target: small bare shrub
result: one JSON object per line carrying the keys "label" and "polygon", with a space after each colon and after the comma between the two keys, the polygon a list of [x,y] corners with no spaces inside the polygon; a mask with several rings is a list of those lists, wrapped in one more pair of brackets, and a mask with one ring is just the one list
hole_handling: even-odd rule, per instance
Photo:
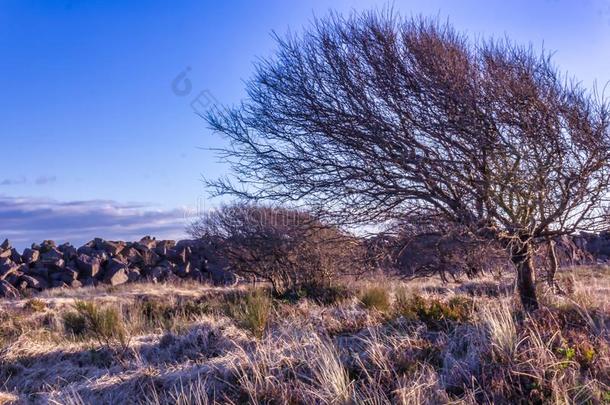
{"label": "small bare shrub", "polygon": [[29,300],[25,303],[24,308],[33,312],[43,312],[46,308],[46,304],[42,300],[34,298]]}
{"label": "small bare shrub", "polygon": [[193,237],[207,241],[225,264],[229,264],[232,270],[244,278],[252,280],[263,280],[271,284],[274,295],[279,297],[289,294],[296,294],[301,286],[309,283],[330,284],[341,272],[350,267],[363,251],[359,240],[335,227],[324,223],[308,212],[267,206],[237,203],[206,213],[188,229]]}

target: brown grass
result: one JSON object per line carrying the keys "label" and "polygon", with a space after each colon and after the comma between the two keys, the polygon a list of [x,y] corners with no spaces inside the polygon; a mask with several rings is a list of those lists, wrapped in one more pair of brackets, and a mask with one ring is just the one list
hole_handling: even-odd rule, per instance
{"label": "brown grass", "polygon": [[[567,296],[540,290],[545,308],[530,316],[521,312],[505,280],[477,279],[460,284],[443,285],[433,279],[408,282],[384,280],[382,287],[373,281],[348,283],[352,293],[339,300],[302,299],[297,301],[273,301],[265,292],[191,285],[125,285],[110,290],[103,288],[51,291],[21,302],[0,302],[0,404],[24,402],[62,404],[125,403],[182,404],[239,403],[349,404],[524,403],[602,403],[610,401],[610,311],[608,299],[610,272],[607,268],[579,268],[560,272],[560,283]],[[72,330],[82,324],[83,330],[79,335]]]}

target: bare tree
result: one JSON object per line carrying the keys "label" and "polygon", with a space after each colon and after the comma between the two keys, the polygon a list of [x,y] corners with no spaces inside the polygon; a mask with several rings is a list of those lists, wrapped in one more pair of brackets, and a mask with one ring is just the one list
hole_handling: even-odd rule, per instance
{"label": "bare tree", "polygon": [[232,164],[233,177],[209,182],[219,194],[227,193],[253,199],[302,202],[313,209],[325,209],[337,222],[380,223],[410,214],[441,216],[445,220],[469,229],[473,236],[498,241],[506,248],[517,270],[517,284],[523,306],[529,310],[537,308],[532,244],[537,240],[585,229],[597,229],[609,184],[610,135],[607,101],[564,77],[553,67],[550,57],[506,40],[472,42],[446,25],[422,19],[404,20],[391,13],[364,13],[345,18],[336,15],[315,22],[303,35],[279,38],[277,55],[258,64],[256,74],[248,83],[249,98],[238,107],[214,110],[207,118],[212,128],[226,135],[231,142],[221,155]]}
{"label": "bare tree", "polygon": [[244,277],[271,283],[274,294],[279,295],[293,291],[306,284],[329,284],[340,274],[348,270],[361,246],[360,241],[332,226],[325,225],[306,212],[274,207],[238,203],[226,206],[206,213],[190,227],[189,232],[192,236],[210,241],[216,253],[227,260],[231,270]]}

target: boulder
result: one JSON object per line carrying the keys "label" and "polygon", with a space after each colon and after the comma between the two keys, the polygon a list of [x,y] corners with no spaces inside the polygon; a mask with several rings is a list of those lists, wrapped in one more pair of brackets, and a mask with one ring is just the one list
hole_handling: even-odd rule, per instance
{"label": "boulder", "polygon": [[143,246],[147,248],[148,249],[154,249],[156,246],[157,242],[155,238],[151,238],[150,236],[145,236],[136,244],[139,246]]}
{"label": "boulder", "polygon": [[30,249],[25,249],[23,253],[22,258],[23,262],[27,264],[31,264],[36,262],[38,261],[40,256],[40,252],[38,250]]}
{"label": "boulder", "polygon": [[46,251],[43,248],[43,252],[40,257],[40,262],[45,266],[51,267],[52,266],[56,268],[63,268],[65,264],[64,257],[63,253],[58,250],[54,247],[53,247]]}
{"label": "boulder", "polygon": [[10,241],[7,239],[5,239],[3,243],[0,246],[0,250],[11,250],[12,247]]}
{"label": "boulder", "polygon": [[151,282],[155,283],[160,282],[166,279],[169,273],[170,274],[171,274],[171,270],[169,268],[160,266],[156,266],[146,272],[146,276]]}
{"label": "boulder", "polygon": [[77,254],[83,254],[91,256],[96,250],[95,247],[96,245],[94,241],[90,241],[77,249]]}
{"label": "boulder", "polygon": [[100,239],[95,239],[96,249],[103,251],[107,253],[112,256],[119,254],[123,250],[125,246],[124,242],[119,242],[107,241]]}
{"label": "boulder", "polygon": [[57,246],[56,242],[52,240],[44,240],[39,249],[40,251],[44,253],[49,251],[55,249]]}
{"label": "boulder", "polygon": [[189,278],[190,278],[199,282],[202,282],[207,280],[207,278],[204,273],[202,273],[199,269],[195,268],[189,274]]}
{"label": "boulder", "polygon": [[67,284],[69,284],[78,277],[78,273],[74,270],[70,269],[62,269],[64,270],[51,274],[50,278],[51,280],[52,281],[61,281]]}
{"label": "boulder", "polygon": [[91,257],[96,258],[99,260],[102,265],[106,263],[109,259],[109,255],[105,252],[96,250],[91,254]]}
{"label": "boulder", "polygon": [[128,276],[126,268],[118,268],[107,272],[104,278],[104,282],[113,286],[123,284],[129,281],[129,276]]}
{"label": "boulder", "polygon": [[141,251],[142,259],[142,264],[145,266],[155,266],[161,259],[161,258],[155,251],[151,250],[146,250],[142,252]]}
{"label": "boulder", "polygon": [[128,270],[127,264],[117,259],[111,259],[106,266],[103,281],[108,284],[113,285],[118,285],[128,282],[129,278],[127,274]]}
{"label": "boulder", "polygon": [[143,262],[143,258],[139,251],[133,247],[127,247],[122,251],[120,256],[124,258],[128,263],[132,265],[136,265],[141,263]]}
{"label": "boulder", "polygon": [[67,284],[60,280],[55,280],[51,282],[51,288],[68,288],[69,286]]}
{"label": "boulder", "polygon": [[140,280],[141,276],[140,271],[137,269],[130,269],[127,271],[128,281],[129,282],[135,282],[139,280]]}
{"label": "boulder", "polygon": [[0,259],[9,258],[11,257],[12,253],[13,252],[9,249],[7,250],[0,250]]}
{"label": "boulder", "polygon": [[167,256],[168,252],[168,250],[174,247],[176,243],[175,241],[171,240],[158,241],[154,251],[159,255],[162,256]]}
{"label": "boulder", "polygon": [[101,263],[98,258],[88,256],[84,254],[80,254],[76,259],[76,265],[81,274],[82,278],[96,277],[100,270]]}
{"label": "boulder", "polygon": [[30,267],[28,271],[26,272],[30,275],[35,275],[43,278],[46,279],[49,277],[49,269],[45,267],[41,264],[40,263],[36,263],[35,267]]}
{"label": "boulder", "polygon": [[92,277],[88,277],[86,278],[82,278],[79,280],[83,286],[88,287],[86,286],[92,287],[97,285],[98,283],[98,281]]}
{"label": "boulder", "polygon": [[188,276],[190,274],[191,270],[191,264],[189,263],[185,263],[187,264],[182,264],[177,266],[174,271],[177,276],[184,278]]}
{"label": "boulder", "polygon": [[14,248],[12,248],[11,251],[11,257],[10,257],[12,261],[18,264],[22,264],[23,263],[22,258],[18,251]]}
{"label": "boulder", "polygon": [[31,288],[33,289],[40,290],[48,288],[48,283],[43,279],[39,277],[28,275],[22,275],[18,280],[19,289],[23,290],[27,288]]}
{"label": "boulder", "polygon": [[20,294],[18,290],[6,281],[2,280],[0,280],[0,298],[13,299],[18,299],[20,298]]}
{"label": "boulder", "polygon": [[9,259],[0,259],[0,280],[3,280],[10,275],[15,273],[19,268],[20,266],[13,262]]}
{"label": "boulder", "polygon": [[188,259],[191,255],[191,251],[190,247],[186,247],[178,248],[174,248],[169,250],[167,255],[169,259],[178,264],[183,264],[187,263]]}
{"label": "boulder", "polygon": [[72,246],[71,244],[67,243],[64,244],[60,246],[59,246],[58,250],[63,253],[64,257],[63,257],[66,262],[71,260],[75,258],[78,254],[77,249]]}

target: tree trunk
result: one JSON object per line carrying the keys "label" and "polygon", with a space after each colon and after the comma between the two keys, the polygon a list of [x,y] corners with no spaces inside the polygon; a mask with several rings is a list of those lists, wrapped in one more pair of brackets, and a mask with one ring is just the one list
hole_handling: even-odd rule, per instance
{"label": "tree trunk", "polygon": [[559,265],[555,247],[556,244],[554,240],[548,239],[547,244],[548,242],[548,249],[549,267],[547,277],[547,281],[550,287],[555,287],[555,275]]}
{"label": "tree trunk", "polygon": [[536,292],[535,269],[533,258],[533,250],[531,244],[526,242],[517,247],[512,249],[512,255],[511,259],[516,267],[517,273],[517,288],[522,305],[526,311],[531,312],[539,308]]}

